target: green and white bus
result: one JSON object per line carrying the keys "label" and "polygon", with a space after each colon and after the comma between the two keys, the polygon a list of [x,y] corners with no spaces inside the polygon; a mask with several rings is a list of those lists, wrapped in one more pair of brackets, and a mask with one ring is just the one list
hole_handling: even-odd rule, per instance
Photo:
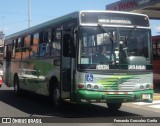
{"label": "green and white bus", "polygon": [[20,94],[21,91],[24,90],[51,97],[55,107],[58,107],[62,101],[68,101],[76,103],[98,103],[103,102],[107,103],[108,108],[112,110],[116,110],[120,108],[123,102],[153,102],[153,84],[152,61],[151,31],[148,17],[145,15],[126,12],[110,11],[94,11],[89,10],[85,11],[81,11],[72,13],[24,30],[8,36],[5,38],[4,57],[4,83],[9,86],[14,86],[14,90],[16,94]]}

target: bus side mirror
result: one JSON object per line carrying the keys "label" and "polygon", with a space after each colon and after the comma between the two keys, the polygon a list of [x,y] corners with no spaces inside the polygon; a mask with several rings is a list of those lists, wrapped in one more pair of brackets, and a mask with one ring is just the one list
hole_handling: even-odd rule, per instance
{"label": "bus side mirror", "polygon": [[69,34],[64,34],[63,37],[63,56],[67,57],[71,57],[74,58],[76,53],[75,48],[74,41],[73,37]]}

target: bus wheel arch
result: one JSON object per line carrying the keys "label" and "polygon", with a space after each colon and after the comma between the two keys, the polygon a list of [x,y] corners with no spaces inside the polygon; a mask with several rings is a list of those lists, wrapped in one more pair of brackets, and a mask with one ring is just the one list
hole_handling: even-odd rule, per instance
{"label": "bus wheel arch", "polygon": [[52,76],[49,82],[49,94],[51,101],[55,108],[59,108],[61,104],[60,97],[60,86],[59,86],[57,77],[53,76],[53,78]]}

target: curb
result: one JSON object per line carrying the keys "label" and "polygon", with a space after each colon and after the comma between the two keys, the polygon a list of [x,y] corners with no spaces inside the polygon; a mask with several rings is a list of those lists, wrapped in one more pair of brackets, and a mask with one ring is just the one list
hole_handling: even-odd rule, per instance
{"label": "curb", "polygon": [[160,100],[160,96],[155,96],[154,95],[153,100]]}
{"label": "curb", "polygon": [[160,94],[155,93],[153,97],[153,100],[160,100]]}

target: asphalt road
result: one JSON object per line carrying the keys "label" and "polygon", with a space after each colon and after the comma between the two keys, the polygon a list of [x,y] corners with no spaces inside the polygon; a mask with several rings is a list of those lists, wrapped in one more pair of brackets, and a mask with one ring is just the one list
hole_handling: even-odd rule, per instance
{"label": "asphalt road", "polygon": [[[152,117],[152,119],[158,117],[160,117],[160,109],[152,108],[141,106],[131,103],[123,104],[123,105],[120,110],[116,112],[112,112],[108,110],[106,104],[94,104],[82,105],[78,105],[67,103],[65,105],[61,110],[57,110],[53,108],[53,107],[50,103],[48,97],[30,94],[29,95],[25,93],[20,97],[15,96],[13,90],[13,88],[7,88],[7,87],[3,85],[0,89],[0,117],[22,117],[26,118],[35,117],[39,118],[48,117],[55,123],[58,123],[58,125],[62,125],[63,124],[68,125],[68,123],[70,123],[75,126],[84,125],[90,126],[90,125],[94,126],[95,125],[101,126],[105,125],[112,120],[122,118],[122,119],[133,118]],[[116,123],[109,123],[110,124],[116,126],[121,126],[122,124],[121,122],[119,125]],[[48,123],[49,126],[52,123]],[[150,123],[148,124],[146,125],[150,125]],[[159,101],[158,104],[160,105]],[[127,125],[127,122],[126,124],[123,125]]]}

